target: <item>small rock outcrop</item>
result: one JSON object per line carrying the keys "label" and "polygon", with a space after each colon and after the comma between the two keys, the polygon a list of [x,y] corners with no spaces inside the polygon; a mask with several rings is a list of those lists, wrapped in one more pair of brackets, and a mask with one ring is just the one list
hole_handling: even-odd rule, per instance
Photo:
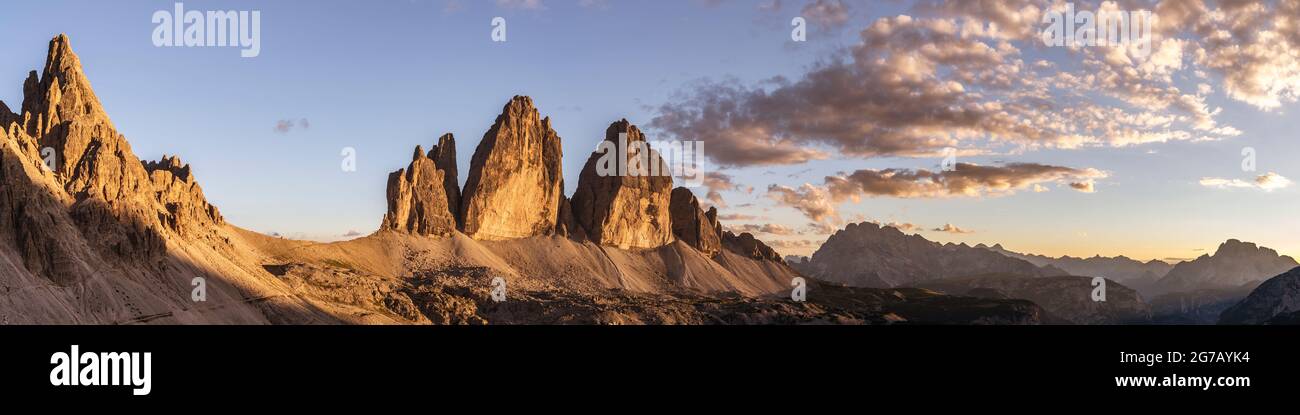
{"label": "small rock outcrop", "polygon": [[709,256],[717,255],[721,248],[721,227],[717,220],[717,212],[716,207],[710,207],[707,212],[700,208],[698,199],[690,190],[684,187],[679,187],[672,190],[671,197],[670,210],[673,234],[680,240]]}
{"label": "small rock outcrop", "polygon": [[606,132],[605,145],[589,157],[579,177],[579,182],[572,201],[574,216],[592,242],[623,248],[657,248],[673,241],[670,213],[672,179],[667,173],[666,165],[658,153],[650,149],[642,132],[625,119],[610,125]]}
{"label": "small rock outcrop", "polygon": [[784,260],[779,253],[749,233],[742,233],[738,235],[726,230],[722,235],[722,246],[736,253],[753,259],[770,261],[785,264]]}
{"label": "small rock outcrop", "polygon": [[203,229],[206,224],[217,224],[225,222],[217,208],[207,202],[202,190],[194,178],[189,165],[184,163],[176,156],[165,156],[158,162],[149,161],[144,163],[144,168],[148,173],[157,199],[168,209],[171,214],[163,217],[164,224],[171,230],[182,236],[191,236],[192,233]]}
{"label": "small rock outcrop", "polygon": [[531,99],[523,96],[516,96],[506,105],[494,124],[479,144],[473,156],[460,208],[461,230],[469,237],[482,240],[504,240],[556,233],[563,194],[562,157],[561,139],[551,126],[550,118],[541,119]]}
{"label": "small rock outcrop", "polygon": [[454,138],[449,134],[440,138],[439,144],[426,154],[420,146],[416,147],[408,167],[390,174],[387,186],[387,211],[380,228],[420,235],[447,236],[455,232],[457,225],[455,213],[458,209],[459,195],[456,179]]}

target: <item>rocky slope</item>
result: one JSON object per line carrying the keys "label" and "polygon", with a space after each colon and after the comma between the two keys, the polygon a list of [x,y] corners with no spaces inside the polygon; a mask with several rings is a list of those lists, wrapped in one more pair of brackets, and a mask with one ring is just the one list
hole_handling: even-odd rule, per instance
{"label": "rocky slope", "polygon": [[473,238],[485,240],[501,240],[551,234],[556,232],[563,197],[562,154],[561,140],[552,127],[550,118],[541,119],[530,97],[517,96],[509,102],[480,142],[473,155],[460,209],[460,216],[463,221],[462,232]]}
{"label": "rocky slope", "polygon": [[1219,318],[1219,324],[1300,324],[1300,319],[1295,318],[1300,312],[1300,268],[1295,268],[1269,279],[1251,292],[1247,297],[1238,303],[1226,309]]}
{"label": "rocky slope", "polygon": [[[649,148],[641,131],[625,119],[610,125],[606,132],[605,141],[618,149],[626,149],[625,157],[620,157],[619,150],[609,155],[609,150],[592,152],[581,172],[578,185],[570,203],[576,222],[584,228],[586,236],[595,243],[624,248],[655,248],[668,244],[674,239],[670,213],[672,178],[667,175],[667,167],[658,153]],[[627,174],[602,174],[600,164],[606,160],[604,168]],[[661,166],[651,169],[650,165]]]}
{"label": "rocky slope", "polygon": [[1064,322],[1072,324],[1134,324],[1151,322],[1151,309],[1141,298],[1136,291],[1108,279],[1106,287],[1106,302],[1093,301],[1092,277],[1064,276],[1029,278],[1017,275],[982,275],[978,276],[924,282],[920,286],[951,295],[962,295],[990,299],[1024,299],[1040,306],[1051,316],[1064,321],[1048,318],[1047,322]]}
{"label": "rocky slope", "polygon": [[1300,265],[1289,256],[1281,256],[1274,250],[1234,239],[1230,239],[1219,246],[1214,255],[1203,255],[1195,260],[1178,264],[1166,275],[1155,284],[1153,291],[1157,293],[1184,292],[1203,289],[1234,288],[1254,284],[1285,272]]}
{"label": "rocky slope", "polygon": [[954,244],[941,244],[929,241],[918,235],[907,235],[892,227],[884,227],[868,222],[849,225],[831,236],[809,260],[795,265],[804,274],[827,281],[865,287],[889,287],[914,286],[925,281],[993,273],[1035,277],[1061,275],[1059,271],[1040,268],[1026,261],[1007,257],[989,250]]}

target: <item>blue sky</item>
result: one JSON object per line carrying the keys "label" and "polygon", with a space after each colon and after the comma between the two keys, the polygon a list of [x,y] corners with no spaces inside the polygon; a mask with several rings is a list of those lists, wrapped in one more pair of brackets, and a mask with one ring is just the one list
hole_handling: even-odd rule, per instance
{"label": "blue sky", "polygon": [[[789,23],[809,2],[787,0],[776,3],[749,1],[400,1],[186,1],[187,10],[261,10],[261,56],[244,59],[235,48],[157,48],[150,42],[152,12],[171,9],[173,2],[43,1],[8,5],[0,29],[5,59],[0,61],[0,100],[17,108],[26,71],[41,68],[49,38],[66,32],[108,114],[143,160],[176,153],[192,166],[207,195],[231,223],[250,229],[308,239],[335,240],[352,230],[366,235],[376,229],[385,210],[384,187],[388,173],[406,166],[414,145],[430,146],[445,131],[456,134],[461,170],[466,173],[473,148],[506,102],[514,95],[530,95],[565,141],[566,192],[575,189],[578,171],[610,122],[623,118],[647,127],[665,103],[674,103],[702,78],[754,85],[777,75],[794,81],[828,58],[856,45],[861,31],[883,17],[917,13],[909,2],[852,2],[845,21],[834,27],[810,27],[808,42],[791,43]],[[1300,223],[1292,209],[1300,199],[1294,186],[1267,192],[1249,188],[1212,189],[1197,182],[1206,177],[1251,180],[1240,168],[1242,146],[1257,148],[1259,171],[1300,178],[1293,101],[1267,111],[1225,95],[1212,71],[1207,82],[1217,87],[1204,101],[1222,109],[1215,120],[1241,130],[1240,135],[1214,142],[1183,141],[1074,149],[1040,148],[961,158],[970,163],[1030,162],[1102,170],[1095,194],[1060,189],[989,196],[922,198],[873,197],[835,202],[840,224],[858,220],[910,223],[929,229],[951,223],[974,233],[922,232],[929,240],[1002,243],[1011,249],[1055,255],[1128,255],[1144,259],[1194,257],[1230,237],[1251,241],[1300,255]],[[849,157],[831,145],[821,147],[830,157],[805,163],[713,166],[746,189],[723,191],[722,214],[753,217],[725,222],[730,225],[774,223],[794,230],[788,234],[758,235],[788,254],[807,254],[827,236],[807,229],[811,219],[797,208],[768,197],[769,186],[822,185],[824,177],[864,169],[935,169],[941,160],[934,157]],[[1065,71],[1076,70],[1066,52],[1025,48],[1024,59],[1056,61]],[[498,15],[508,20],[508,42],[490,42],[491,20]],[[344,146],[358,150],[358,172],[343,172],[339,167]],[[307,119],[311,127],[275,132],[276,121]],[[1189,90],[1199,82],[1180,72],[1172,82]],[[669,138],[666,132],[649,129],[652,138]]]}

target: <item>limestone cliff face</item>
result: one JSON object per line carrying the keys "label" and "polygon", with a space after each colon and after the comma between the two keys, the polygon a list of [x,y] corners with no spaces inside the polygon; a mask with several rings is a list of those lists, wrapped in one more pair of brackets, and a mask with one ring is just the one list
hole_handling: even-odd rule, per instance
{"label": "limestone cliff face", "polygon": [[[670,213],[672,180],[661,157],[647,146],[637,149],[646,143],[644,136],[638,128],[624,119],[610,125],[606,132],[606,142],[613,144],[615,148],[626,149],[626,158],[618,157],[618,151],[607,150],[610,154],[598,150],[589,157],[579,177],[579,183],[572,201],[575,218],[593,242],[623,248],[655,248],[673,242]],[[612,174],[600,172],[602,160],[613,161],[603,166],[620,173]],[[616,163],[622,163],[627,167],[620,168]],[[652,171],[652,165],[660,168]],[[625,169],[629,174],[622,174]]]}
{"label": "limestone cliff face", "polygon": [[[100,252],[112,254],[125,261],[145,264],[155,261],[166,251],[165,234],[175,234],[188,239],[222,243],[223,238],[217,234],[217,227],[224,223],[217,209],[208,204],[188,168],[172,158],[158,163],[142,163],[133,153],[125,138],[117,132],[92,89],[66,36],[61,35],[50,41],[46,63],[41,75],[31,72],[25,82],[21,115],[11,113],[7,105],[0,109],[0,121],[7,122],[5,136],[12,141],[14,154],[23,153],[28,161],[52,158],[52,169],[40,168],[63,190],[54,199],[64,205],[82,235]],[[40,247],[32,235],[17,231],[21,246]],[[10,169],[4,179],[7,186],[21,179],[19,170]],[[18,229],[38,229],[39,223],[15,224]],[[23,212],[29,208],[20,201],[13,201],[15,211]],[[32,216],[18,219],[41,222]]]}
{"label": "limestone cliff face", "polygon": [[706,212],[700,208],[698,199],[690,190],[684,187],[679,187],[672,190],[670,208],[673,234],[680,240],[709,256],[716,255],[721,249],[721,227],[717,220],[717,212],[716,207],[712,207]]}
{"label": "limestone cliff face", "polygon": [[479,144],[473,156],[460,208],[463,233],[472,238],[483,240],[503,240],[556,233],[563,196],[562,156],[561,139],[553,129],[549,118],[541,119],[531,99],[517,95],[506,105],[494,124]]}
{"label": "limestone cliff face", "polygon": [[457,223],[454,213],[457,209],[459,193],[455,177],[454,140],[450,135],[444,135],[433,149],[427,155],[420,146],[416,147],[409,166],[390,174],[387,186],[387,199],[388,209],[380,228],[422,235],[446,236],[455,232]]}

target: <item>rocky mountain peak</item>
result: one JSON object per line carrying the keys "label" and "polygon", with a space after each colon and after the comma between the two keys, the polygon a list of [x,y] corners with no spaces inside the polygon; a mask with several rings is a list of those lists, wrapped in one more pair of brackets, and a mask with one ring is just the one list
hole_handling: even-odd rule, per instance
{"label": "rocky mountain peak", "polygon": [[1176,264],[1156,285],[1157,292],[1182,292],[1200,289],[1237,287],[1265,280],[1294,268],[1299,265],[1292,257],[1279,255],[1275,250],[1235,239],[1229,239],[1220,245],[1213,255],[1203,255],[1195,260]]}
{"label": "rocky mountain peak", "polygon": [[[657,152],[648,149],[638,150],[629,145],[633,142],[645,142],[645,137],[636,126],[624,119],[612,123],[606,131],[605,141],[617,143],[620,148],[627,149],[626,159],[597,150],[590,155],[579,177],[579,182],[571,203],[576,221],[585,229],[587,237],[597,243],[625,248],[654,248],[668,244],[674,240],[671,218],[672,178],[666,175],[622,174],[611,175],[599,173],[602,158],[615,157],[614,162],[636,166],[646,162],[664,164]],[[625,137],[626,142],[619,143],[620,137]],[[639,151],[649,151],[645,155]]]}
{"label": "rocky mountain peak", "polygon": [[460,208],[463,232],[472,238],[484,240],[500,240],[552,234],[556,232],[563,195],[562,154],[561,139],[551,126],[549,119],[541,119],[530,97],[516,96],[504,106],[502,112],[477,146],[473,156]]}
{"label": "rocky mountain peak", "polygon": [[994,273],[1032,277],[1045,276],[1056,271],[1044,269],[1024,260],[1008,257],[988,249],[977,248],[962,244],[941,244],[927,240],[919,235],[908,235],[895,228],[868,222],[848,224],[843,230],[835,232],[812,256],[810,262],[799,264],[797,268],[811,276],[855,286],[882,287],[913,286],[922,281]]}
{"label": "rocky mountain peak", "polygon": [[415,147],[409,167],[390,173],[387,185],[387,211],[380,228],[421,235],[448,236],[456,231],[460,197],[455,165],[455,140],[449,133],[442,136],[430,152],[425,153],[421,145]]}
{"label": "rocky mountain peak", "polygon": [[[11,166],[0,171],[0,197],[10,212],[25,212],[0,227],[14,235],[29,271],[70,283],[90,274],[78,270],[88,254],[68,247],[80,245],[123,264],[156,266],[171,242],[202,242],[207,246],[223,250],[230,242],[219,233],[224,221],[216,208],[207,202],[189,167],[173,156],[154,162],[142,162],[132,151],[125,137],[118,133],[103,110],[67,37],[60,35],[51,40],[42,76],[30,71],[23,87],[24,97],[20,115],[0,110],[0,121],[10,122],[3,135],[18,146],[4,145],[4,159]],[[58,162],[46,170],[39,149],[52,148]]]}
{"label": "rocky mountain peak", "polygon": [[64,121],[82,117],[106,124],[111,128],[109,120],[83,71],[80,60],[71,48],[70,41],[66,35],[60,34],[50,41],[45,66],[39,80],[35,71],[30,72],[24,84],[24,99],[21,112],[31,115],[24,126],[30,135],[37,136],[48,133],[55,126]]}
{"label": "rocky mountain peak", "polygon": [[1257,252],[1266,255],[1270,252],[1275,256],[1277,252],[1267,248],[1262,248],[1253,243],[1247,242],[1243,242],[1237,239],[1230,239],[1219,245],[1213,256],[1227,255],[1232,256],[1252,255]]}

